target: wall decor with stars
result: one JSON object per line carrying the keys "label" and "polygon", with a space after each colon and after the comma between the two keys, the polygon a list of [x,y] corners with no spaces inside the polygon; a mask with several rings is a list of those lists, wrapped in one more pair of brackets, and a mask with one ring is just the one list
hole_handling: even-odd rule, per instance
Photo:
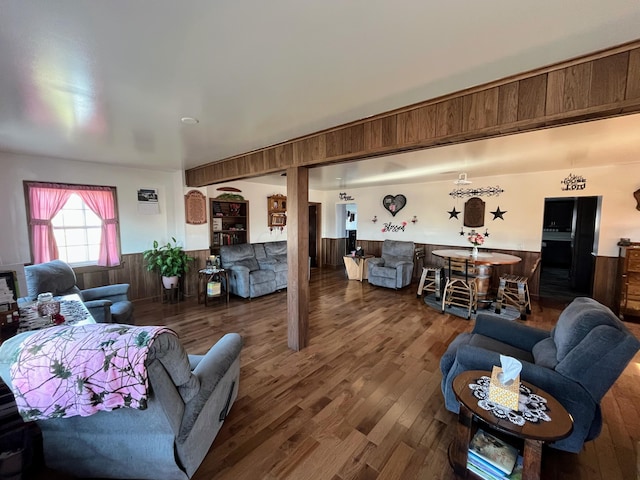
{"label": "wall decor with stars", "polygon": [[494,221],[499,218],[499,219],[504,220],[503,215],[508,212],[500,210],[500,209],[499,205],[496,210],[491,212],[489,212],[493,215],[493,219]]}
{"label": "wall decor with stars", "polygon": [[[455,205],[452,210],[447,212],[449,215],[449,219],[456,218],[454,219],[458,219],[458,215],[462,212],[456,210]],[[640,196],[639,197],[638,203],[639,207],[638,210],[640,210]],[[640,188],[638,191],[640,195]]]}

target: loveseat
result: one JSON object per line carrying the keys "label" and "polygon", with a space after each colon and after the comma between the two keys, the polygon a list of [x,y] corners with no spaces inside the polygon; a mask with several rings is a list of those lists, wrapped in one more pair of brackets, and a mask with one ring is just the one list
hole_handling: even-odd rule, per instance
{"label": "loveseat", "polygon": [[[108,411],[102,410],[88,416],[75,415],[64,418],[37,419],[36,423],[42,432],[45,463],[50,468],[68,473],[79,478],[127,478],[165,480],[185,480],[191,478],[208,452],[238,393],[242,339],[235,333],[225,335],[204,355],[187,355],[177,336],[171,333],[160,333],[154,340],[149,349],[145,362],[150,390],[145,409],[123,407]],[[43,330],[20,333],[0,345],[0,375],[7,385],[12,386],[11,365],[20,353],[22,341]],[[108,324],[105,328],[137,328],[126,325]],[[51,327],[51,331],[63,327]]]}
{"label": "loveseat", "polygon": [[282,241],[249,244],[225,245],[220,247],[220,255],[222,267],[229,272],[229,289],[230,293],[246,298],[254,298],[287,288],[288,271],[287,258],[287,241]]}
{"label": "loveseat", "polygon": [[483,313],[479,313],[472,333],[462,333],[454,339],[441,359],[442,387],[446,408],[453,412],[459,412],[459,405],[452,388],[453,379],[462,371],[475,370],[491,371],[494,365],[500,365],[500,353],[517,358],[522,362],[521,380],[528,382],[544,390],[555,397],[574,418],[574,427],[570,436],[551,444],[555,448],[576,453],[581,450],[584,442],[596,438],[601,431],[602,423],[600,404],[603,397],[638,351],[640,343],[610,309],[594,300],[586,297],[576,299],[561,312],[556,325],[550,332]]}

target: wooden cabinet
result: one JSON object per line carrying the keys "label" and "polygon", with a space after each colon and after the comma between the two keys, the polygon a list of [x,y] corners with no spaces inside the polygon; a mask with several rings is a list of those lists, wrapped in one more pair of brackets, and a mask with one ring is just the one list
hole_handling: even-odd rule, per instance
{"label": "wooden cabinet", "polygon": [[211,254],[215,255],[219,254],[220,246],[227,245],[248,243],[249,239],[249,201],[210,199],[210,246]]}
{"label": "wooden cabinet", "polygon": [[619,312],[620,315],[640,316],[640,243],[632,243],[628,246],[624,246],[620,247],[618,270],[618,285],[617,285]]}
{"label": "wooden cabinet", "polygon": [[286,225],[286,196],[278,194],[267,197],[268,225],[270,229],[277,228],[283,229]]}

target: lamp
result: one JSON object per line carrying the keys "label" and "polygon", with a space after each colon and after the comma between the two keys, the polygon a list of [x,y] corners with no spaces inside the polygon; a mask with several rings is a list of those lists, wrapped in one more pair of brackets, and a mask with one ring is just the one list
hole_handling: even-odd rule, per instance
{"label": "lamp", "polygon": [[459,174],[458,179],[453,182],[456,185],[468,185],[472,183],[471,181],[467,180],[467,173],[465,172]]}

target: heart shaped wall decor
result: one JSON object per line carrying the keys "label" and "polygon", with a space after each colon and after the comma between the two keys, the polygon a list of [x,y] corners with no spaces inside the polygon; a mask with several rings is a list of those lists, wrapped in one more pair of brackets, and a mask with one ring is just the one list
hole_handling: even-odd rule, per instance
{"label": "heart shaped wall decor", "polygon": [[391,195],[386,195],[383,199],[383,205],[385,209],[387,209],[394,217],[406,204],[406,197],[400,194],[395,196]]}

